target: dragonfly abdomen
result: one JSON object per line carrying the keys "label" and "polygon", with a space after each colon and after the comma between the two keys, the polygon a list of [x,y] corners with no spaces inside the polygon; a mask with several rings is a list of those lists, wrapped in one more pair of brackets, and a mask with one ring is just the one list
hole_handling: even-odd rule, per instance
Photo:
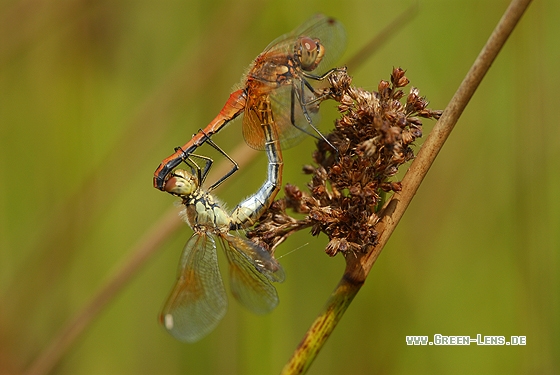
{"label": "dragonfly abdomen", "polygon": [[231,215],[232,221],[230,228],[233,230],[252,226],[270,205],[281,187],[283,164],[283,160],[279,142],[278,134],[274,126],[274,120],[269,96],[263,96],[258,103],[255,113],[260,121],[261,128],[265,141],[265,149],[268,159],[267,178],[263,184],[256,193],[242,201],[233,211]]}
{"label": "dragonfly abdomen", "polygon": [[270,204],[270,197],[276,195],[281,186],[268,180],[267,180],[255,194],[247,198],[234,209],[231,215],[231,219],[230,230],[235,230],[248,227],[254,225],[256,221],[269,206]]}

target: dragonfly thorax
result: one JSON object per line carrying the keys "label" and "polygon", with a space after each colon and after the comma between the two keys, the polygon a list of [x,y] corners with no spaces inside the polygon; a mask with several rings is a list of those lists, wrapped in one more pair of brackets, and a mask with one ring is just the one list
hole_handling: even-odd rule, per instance
{"label": "dragonfly thorax", "polygon": [[187,198],[183,200],[186,208],[185,213],[185,217],[191,227],[205,228],[205,231],[216,232],[228,232],[231,222],[231,217],[212,196],[199,190],[196,194],[192,194]]}
{"label": "dragonfly thorax", "polygon": [[284,84],[289,84],[291,76],[293,74],[291,66],[293,65],[291,60],[288,56],[280,55],[273,56],[266,56],[266,59],[257,59],[254,65],[247,75],[247,86],[251,86],[253,82],[258,82],[254,89],[256,88],[259,95],[265,94],[272,89]]}

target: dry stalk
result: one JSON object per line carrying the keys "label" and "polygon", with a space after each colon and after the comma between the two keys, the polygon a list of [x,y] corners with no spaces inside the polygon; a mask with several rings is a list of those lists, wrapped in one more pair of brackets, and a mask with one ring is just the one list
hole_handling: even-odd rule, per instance
{"label": "dry stalk", "polygon": [[[311,227],[314,234],[324,231],[331,239],[325,250],[330,255],[341,253],[345,256],[346,267],[342,277],[323,310],[312,324],[283,370],[281,374],[301,374],[306,372],[329,336],[363,284],[373,265],[408,206],[429,169],[484,76],[531,1],[527,0],[513,0],[501,19],[400,183],[390,181],[396,167],[414,157],[409,146],[421,133],[419,117],[438,118],[441,112],[428,110],[415,89],[411,90],[404,105],[398,106],[400,88],[408,82],[400,70],[393,71],[391,83],[381,82],[378,93],[368,93],[350,87],[347,77],[342,74],[332,76],[330,97],[339,101],[343,116],[337,122],[335,131],[327,137],[339,150],[339,155],[329,154],[321,142],[313,156],[316,166],[304,168],[313,174],[309,194],[293,186],[286,186],[286,198],[275,203],[261,224],[250,234],[256,240],[273,248],[296,230]],[[308,215],[299,221],[288,216],[285,211],[288,207]],[[393,192],[391,199],[378,211],[382,191]],[[367,139],[365,133],[370,133],[371,138]]]}

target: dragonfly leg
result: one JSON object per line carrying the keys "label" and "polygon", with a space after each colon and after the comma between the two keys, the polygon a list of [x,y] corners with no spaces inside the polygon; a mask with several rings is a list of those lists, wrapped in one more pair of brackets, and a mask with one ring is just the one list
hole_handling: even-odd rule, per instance
{"label": "dragonfly leg", "polygon": [[210,186],[207,190],[210,191],[214,189],[218,186],[228,178],[239,169],[239,166],[235,160],[234,160],[224,151],[215,143],[209,138],[208,139],[207,137],[206,142],[215,149],[228,159],[233,165],[232,169],[229,171],[216,182]]}
{"label": "dragonfly leg", "polygon": [[[193,153],[196,148],[191,148],[189,152],[180,147],[176,147],[175,152],[181,155],[180,162],[183,162],[190,167],[192,174],[196,174],[200,186],[202,186],[213,163],[213,159],[209,157]],[[209,144],[228,159],[233,164],[233,168],[216,182],[209,187],[207,191],[211,191],[228,178],[239,169],[238,165],[232,158],[207,136],[204,130],[200,129],[198,134],[204,134],[201,143],[196,145],[197,147],[205,143]],[[202,159],[205,165],[202,169],[197,162],[192,157]],[[174,167],[177,167],[179,163],[175,163]]]}
{"label": "dragonfly leg", "polygon": [[323,81],[336,72],[344,72],[348,69],[344,66],[344,67],[337,68],[333,68],[321,75],[316,75],[309,73],[305,71],[301,71],[304,77],[318,81]]}
{"label": "dragonfly leg", "polygon": [[293,85],[292,87],[291,94],[291,100],[290,117],[291,125],[310,136],[315,137],[313,138],[320,139],[316,135],[297,125],[297,122],[295,118],[296,111],[295,110],[295,106],[296,100],[300,104],[306,120],[317,133],[321,135],[321,133],[315,127],[312,123],[312,121],[303,104],[299,94]]}
{"label": "dragonfly leg", "polygon": [[[321,102],[326,99],[330,96],[329,90],[318,91],[310,84],[308,80],[302,79],[303,82],[308,89],[314,94],[315,94],[315,98],[301,104],[307,106],[314,103]],[[318,81],[322,81],[330,76],[336,72],[346,72],[347,68],[345,66],[340,68],[335,68],[331,69],[322,75],[318,76],[317,75],[313,75],[304,71],[302,72],[304,77],[312,79]]]}
{"label": "dragonfly leg", "polygon": [[[292,86],[291,111],[291,121],[292,125],[304,132],[318,139],[316,135],[310,133],[300,127],[296,126],[295,115],[295,105],[296,99],[300,106],[303,114],[307,122],[310,126],[319,136],[322,139],[338,154],[338,149],[319,131],[313,123],[306,107],[311,103],[315,103],[318,99],[317,97],[309,102],[305,102],[302,97],[302,93],[303,93],[305,89],[304,85],[310,85],[306,80],[302,80],[302,85],[299,92],[296,86]],[[311,93],[315,94],[314,89]]]}
{"label": "dragonfly leg", "polygon": [[[185,161],[186,164],[190,166],[193,174],[194,174],[196,169],[197,178],[200,186],[201,186],[205,180],[208,173],[213,163],[213,159],[209,157],[192,153],[188,157],[188,161]],[[194,157],[204,160],[205,165],[204,168],[200,168],[200,167],[193,158]],[[193,163],[194,167],[190,164]]]}

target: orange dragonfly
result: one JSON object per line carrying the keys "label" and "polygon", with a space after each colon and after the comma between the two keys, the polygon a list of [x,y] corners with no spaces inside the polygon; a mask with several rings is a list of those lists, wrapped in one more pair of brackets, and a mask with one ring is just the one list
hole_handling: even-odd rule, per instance
{"label": "orange dragonfly", "polygon": [[[163,191],[166,181],[175,168],[213,135],[221,130],[231,121],[244,112],[243,125],[243,133],[245,141],[250,147],[261,150],[265,148],[265,137],[261,129],[261,121],[258,113],[263,101],[269,99],[272,107],[273,123],[282,148],[287,148],[296,144],[307,134],[315,132],[322,137],[321,133],[315,128],[313,119],[317,116],[318,106],[324,98],[319,91],[315,90],[309,80],[322,81],[337,69],[328,69],[341,55],[346,43],[344,28],[337,20],[323,15],[316,15],[291,32],[276,39],[255,59],[243,80],[242,88],[232,93],[220,112],[205,128],[194,135],[190,141],[163,160],[154,173],[154,187]],[[235,166],[208,189],[213,189],[238,169],[237,163],[230,159]]]}
{"label": "orange dragonfly", "polygon": [[[227,301],[225,290],[218,267],[215,238],[218,238],[227,257],[229,265],[230,288],[235,298],[244,306],[253,312],[259,314],[267,313],[276,307],[279,301],[276,290],[270,282],[281,282],[285,279],[283,269],[270,253],[258,245],[246,239],[230,234],[230,231],[248,227],[261,213],[262,206],[247,204],[258,200],[246,199],[244,209],[239,209],[242,203],[229,215],[208,192],[200,189],[206,175],[197,167],[197,176],[184,170],[176,169],[167,181],[164,188],[167,192],[181,197],[185,206],[184,217],[195,232],[187,243],[181,256],[177,281],[160,315],[160,321],[171,335],[182,341],[191,342],[198,341],[213,330],[226,313]],[[266,182],[259,191],[265,195],[265,202],[270,193],[265,193]],[[272,179],[277,179],[278,175],[268,175]],[[211,159],[204,158],[210,163]],[[207,164],[204,171],[209,169]]]}

